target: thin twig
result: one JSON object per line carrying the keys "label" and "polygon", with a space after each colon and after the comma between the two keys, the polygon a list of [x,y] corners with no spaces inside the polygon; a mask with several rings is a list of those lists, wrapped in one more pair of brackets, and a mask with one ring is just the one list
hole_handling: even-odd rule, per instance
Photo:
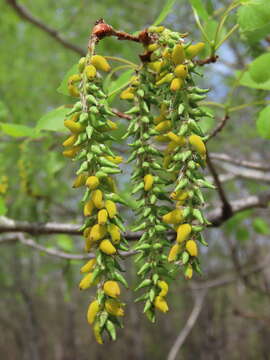
{"label": "thin twig", "polygon": [[204,141],[207,142],[212,138],[216,136],[219,132],[221,132],[224,127],[229,119],[229,116],[226,114],[223,119],[222,119],[214,130],[208,135],[206,140]]}
{"label": "thin twig", "polygon": [[36,17],[31,14],[25,7],[20,4],[15,0],[6,0],[6,1],[16,12],[20,17],[31,23],[42,30],[55,40],[61,44],[65,47],[79,54],[79,55],[83,55],[85,54],[85,50],[72,43],[65,39],[53,28],[48,26],[41,21]]}
{"label": "thin twig", "polygon": [[270,171],[270,166],[265,166],[265,165],[261,163],[253,162],[245,160],[242,160],[230,157],[230,156],[224,153],[210,153],[209,155],[211,159],[223,161],[221,162],[227,162],[238,166],[245,167],[257,170],[266,171]]}

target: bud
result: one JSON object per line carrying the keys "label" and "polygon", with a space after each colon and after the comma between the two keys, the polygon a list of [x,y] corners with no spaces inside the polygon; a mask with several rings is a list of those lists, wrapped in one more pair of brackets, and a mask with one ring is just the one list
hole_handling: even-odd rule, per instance
{"label": "bud", "polygon": [[105,72],[109,72],[111,69],[110,65],[109,64],[105,58],[106,57],[104,57],[100,55],[95,55],[91,57],[91,62],[94,66],[97,69]]}
{"label": "bud", "polygon": [[110,218],[116,217],[115,216],[117,213],[117,209],[116,205],[113,201],[109,200],[106,200],[105,203],[105,207],[107,211]]}
{"label": "bud", "polygon": [[190,45],[186,50],[186,54],[189,59],[191,59],[199,54],[199,52],[200,52],[204,49],[205,45],[205,43],[201,42],[198,43],[194,45]]}
{"label": "bud", "polygon": [[183,47],[181,44],[177,44],[173,49],[172,56],[172,60],[175,65],[182,64],[185,59],[185,55]]}
{"label": "bud", "polygon": [[90,260],[87,263],[81,267],[80,271],[81,273],[90,272],[92,270],[96,263],[96,259],[95,258]]}
{"label": "bud", "polygon": [[182,212],[180,209],[176,209],[166,214],[162,217],[163,222],[164,222],[168,224],[176,224],[180,223],[183,217]]}
{"label": "bud", "polygon": [[103,252],[108,255],[112,255],[116,253],[116,249],[110,241],[111,240],[106,239],[104,240],[102,240],[99,246],[99,249]]}
{"label": "bud", "polygon": [[149,191],[152,188],[154,180],[153,176],[150,174],[148,174],[144,176],[144,189],[145,191]]}
{"label": "bud", "polygon": [[185,65],[179,65],[175,68],[174,72],[175,76],[179,78],[185,79],[188,73],[188,67]]}
{"label": "bud", "polygon": [[87,65],[85,68],[85,70],[84,70],[88,79],[89,81],[90,79],[90,81],[96,77],[96,71],[97,73],[95,66],[91,65]]}
{"label": "bud", "polygon": [[105,225],[95,224],[91,229],[89,236],[90,240],[95,241],[101,240],[106,234],[107,232]]}
{"label": "bud", "polygon": [[114,299],[109,299],[105,301],[105,308],[108,313],[115,316],[124,316],[124,309],[122,307],[120,302]]}
{"label": "bud", "polygon": [[93,211],[95,207],[93,202],[94,201],[90,200],[86,202],[84,206],[83,212],[84,216],[91,216]]}
{"label": "bud", "polygon": [[196,135],[191,135],[189,138],[189,142],[192,147],[198,152],[203,159],[205,159],[206,155],[206,149],[205,145],[200,136]]}
{"label": "bud", "polygon": [[168,257],[168,262],[173,262],[175,261],[180,250],[180,248],[179,244],[175,244],[171,247]]}
{"label": "bud", "polygon": [[73,134],[78,134],[84,131],[85,129],[86,128],[82,125],[72,120],[65,120],[64,122],[64,126],[68,128]]}
{"label": "bud", "polygon": [[100,210],[99,209],[98,216],[98,224],[102,225],[106,224],[108,218],[108,214],[106,210],[104,209]]}
{"label": "bud", "polygon": [[157,296],[154,301],[154,306],[160,311],[165,313],[169,311],[168,305],[165,299],[161,296]]}
{"label": "bud", "polygon": [[170,90],[173,91],[177,91],[181,89],[183,84],[183,80],[180,78],[174,78],[171,82],[170,86]]}
{"label": "bud", "polygon": [[87,320],[90,325],[94,322],[96,316],[100,309],[100,308],[99,304],[97,300],[95,300],[91,302],[88,308],[87,315]]}
{"label": "bud", "polygon": [[191,256],[197,256],[198,254],[198,250],[196,242],[194,240],[191,240],[187,241],[186,245],[186,249]]}
{"label": "bud", "polygon": [[119,285],[116,281],[114,281],[108,280],[110,281],[106,281],[103,286],[103,291],[104,289],[105,294],[113,298],[117,298],[120,294],[121,293]]}
{"label": "bud", "polygon": [[187,224],[181,224],[177,229],[177,236],[176,240],[178,243],[182,243],[182,242],[186,241],[192,230],[192,229],[191,225]]}
{"label": "bud", "polygon": [[159,294],[159,296],[163,296],[163,297],[167,295],[168,291],[168,287],[169,289],[167,282],[160,280],[157,283],[157,285],[161,290]]}
{"label": "bud", "polygon": [[85,185],[85,180],[86,182],[87,175],[82,173],[83,174],[78,175],[75,180],[72,186],[73,188],[77,188],[82,186]]}
{"label": "bud", "polygon": [[103,200],[103,194],[101,190],[95,190],[92,195],[92,201],[93,201],[96,208],[101,209],[104,205],[102,198]]}

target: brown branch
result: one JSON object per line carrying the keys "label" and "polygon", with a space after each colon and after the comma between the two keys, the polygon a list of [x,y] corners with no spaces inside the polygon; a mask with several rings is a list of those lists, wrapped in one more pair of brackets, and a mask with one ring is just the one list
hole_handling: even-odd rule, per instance
{"label": "brown branch", "polygon": [[[25,221],[16,221],[3,216],[0,216],[0,233],[13,232],[22,232],[34,235],[68,234],[73,235],[81,235],[80,229],[80,225],[72,224],[55,223],[51,222],[45,223],[33,223]],[[256,196],[250,196],[239,200],[235,200],[230,203],[232,210],[231,216],[246,209],[257,208],[267,208],[270,201],[270,192],[264,192]],[[220,206],[211,211],[206,214],[207,219],[211,222],[211,227],[220,226],[225,220],[222,215],[222,207]],[[130,241],[138,239],[141,235],[141,232],[125,232],[125,238]]]}
{"label": "brown branch", "polygon": [[203,289],[200,294],[197,294],[195,298],[194,305],[194,306],[189,316],[185,325],[181,330],[174,343],[168,355],[167,360],[175,360],[180,349],[184,343],[189,334],[196,323],[202,309],[202,308],[206,293],[206,289]]}
{"label": "brown branch", "polygon": [[201,60],[196,60],[195,63],[200,66],[204,66],[204,65],[217,62],[218,58],[219,58],[218,55],[213,55],[205,59]]}
{"label": "brown branch", "polygon": [[7,4],[9,4],[16,12],[20,17],[34,25],[46,33],[55,40],[61,44],[65,47],[77,53],[82,56],[85,54],[85,50],[63,38],[55,29],[48,26],[41,21],[36,17],[33,16],[26,8],[21,5],[15,0],[6,0]]}
{"label": "brown branch", "polygon": [[119,117],[127,120],[131,120],[132,118],[131,116],[120,111],[114,108],[113,107],[112,112]]}
{"label": "brown branch", "polygon": [[211,153],[210,156],[210,158],[215,160],[219,160],[223,162],[227,162],[238,166],[245,167],[257,170],[266,171],[270,171],[270,166],[266,166],[261,163],[254,162],[245,160],[242,160],[230,157],[229,155],[221,153]]}
{"label": "brown branch", "polygon": [[214,130],[208,135],[206,140],[204,141],[207,142],[212,138],[216,136],[219,132],[221,132],[224,127],[229,119],[229,116],[227,115],[225,115],[223,119],[222,119]]}
{"label": "brown branch", "polygon": [[232,207],[227,198],[221,182],[219,178],[218,174],[209,156],[209,154],[207,154],[207,156],[206,161],[209,169],[213,177],[215,185],[216,185],[218,194],[222,203],[222,220],[225,221],[232,216],[233,210],[232,212]]}

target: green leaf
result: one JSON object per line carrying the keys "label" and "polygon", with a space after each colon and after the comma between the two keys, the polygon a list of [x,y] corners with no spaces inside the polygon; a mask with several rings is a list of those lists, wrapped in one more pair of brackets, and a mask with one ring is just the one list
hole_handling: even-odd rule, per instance
{"label": "green leaf", "polygon": [[35,128],[32,128],[24,125],[16,124],[0,123],[1,131],[7,135],[15,137],[36,137],[38,134]]}
{"label": "green leaf", "polygon": [[[249,72],[246,72],[241,78],[239,84],[240,82],[240,85],[256,89],[266,90],[270,90],[270,79],[267,81],[263,83],[258,83],[253,80]],[[235,76],[239,76],[240,72],[241,71],[237,71]]]}
{"label": "green leaf", "polygon": [[3,120],[7,118],[8,114],[9,113],[7,108],[5,104],[3,103],[5,102],[0,101],[0,120]]}
{"label": "green leaf", "polygon": [[269,224],[263,219],[258,217],[254,219],[252,224],[253,226],[254,231],[260,234],[267,235],[269,235],[270,233],[270,229]]}
{"label": "green leaf", "polygon": [[159,25],[168,15],[171,12],[174,5],[176,1],[177,0],[167,0],[166,4],[165,4],[160,13],[156,19],[153,24],[153,26]]}
{"label": "green leaf", "polygon": [[74,245],[71,237],[67,235],[63,234],[61,234],[56,237],[56,239],[57,245],[62,249],[66,251],[72,252],[74,249]]}
{"label": "green leaf", "polygon": [[0,216],[2,216],[6,214],[7,210],[5,203],[5,201],[3,197],[0,197]]}
{"label": "green leaf", "polygon": [[207,21],[209,19],[209,15],[202,1],[203,0],[189,0],[189,1],[191,5],[196,11],[201,18],[205,21]]}
{"label": "green leaf", "polygon": [[250,64],[249,69],[249,70],[251,77],[255,82],[260,83],[264,83],[270,80],[270,65],[269,67],[270,61],[270,53],[266,53],[258,57]]}
{"label": "green leaf", "polygon": [[269,34],[270,28],[270,2],[265,0],[251,0],[243,3],[241,7],[238,9],[237,14],[238,23],[243,34],[248,39],[253,42],[257,42]]}
{"label": "green leaf", "polygon": [[65,75],[62,81],[57,89],[57,93],[58,92],[62,94],[67,95],[69,96],[68,87],[68,80],[71,75],[76,74],[79,72],[78,67],[78,63],[75,63]]}
{"label": "green leaf", "polygon": [[60,107],[55,109],[49,112],[40,118],[37,124],[36,128],[38,131],[42,130],[57,131],[66,132],[67,130],[64,126],[64,119],[67,113],[70,112],[70,108],[69,108],[62,106]]}
{"label": "green leaf", "polygon": [[134,72],[134,70],[129,70],[124,72],[123,72],[116,80],[110,83],[109,84],[107,90],[109,94],[113,92],[113,93],[108,99],[108,103],[109,103],[113,100],[114,96],[124,88],[128,83],[130,78]]}
{"label": "green leaf", "polygon": [[269,105],[266,107],[261,111],[260,111],[256,124],[257,130],[259,134],[262,138],[269,139],[270,139],[270,105]]}
{"label": "green leaf", "polygon": [[244,226],[239,226],[236,230],[236,236],[237,240],[243,242],[249,239],[249,233],[248,229]]}

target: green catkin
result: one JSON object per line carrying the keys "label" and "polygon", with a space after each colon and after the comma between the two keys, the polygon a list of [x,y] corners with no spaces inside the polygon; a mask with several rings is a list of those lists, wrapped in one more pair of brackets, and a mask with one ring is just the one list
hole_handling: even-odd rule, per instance
{"label": "green catkin", "polygon": [[[116,193],[113,177],[115,173],[121,173],[118,166],[122,159],[113,152],[109,146],[111,139],[110,132],[118,128],[116,124],[108,118],[113,114],[105,98],[102,86],[102,78],[98,71],[110,71],[110,66],[103,56],[97,55],[89,52],[86,56],[79,61],[79,68],[80,74],[72,75],[69,79],[69,86],[75,86],[81,99],[73,107],[70,113],[72,117],[65,119],[65,126],[71,131],[71,135],[62,143],[65,147],[64,156],[72,158],[79,165],[76,178],[72,187],[76,188],[84,186],[85,192],[82,202],[85,221],[82,227],[85,240],[85,250],[94,252],[96,258],[87,262],[80,270],[85,274],[80,283],[80,289],[84,290],[97,284],[98,288],[95,299],[89,304],[87,319],[93,330],[97,341],[103,344],[103,331],[108,332],[112,339],[115,339],[115,326],[122,326],[117,316],[124,316],[123,303],[117,302],[111,303],[112,297],[121,295],[119,283],[127,284],[120,271],[118,250],[123,246],[123,236],[124,226],[117,210],[117,203],[120,198]],[[74,96],[71,90],[70,95]]]}
{"label": "green catkin", "polygon": [[[127,88],[122,92],[121,99],[132,100],[132,106],[129,112],[132,116],[131,124],[125,137],[132,136],[134,140],[132,146],[132,154],[129,161],[135,161],[135,168],[132,178],[134,183],[132,193],[138,195],[138,206],[136,214],[138,218],[138,226],[133,227],[133,231],[143,231],[143,235],[138,241],[134,249],[141,252],[136,260],[140,267],[137,273],[140,279],[137,290],[143,288],[145,293],[137,299],[145,302],[144,311],[151,321],[155,321],[155,310],[166,312],[170,309],[165,299],[166,291],[160,294],[158,282],[163,281],[168,291],[168,284],[164,279],[169,279],[170,270],[181,268],[186,279],[190,279],[195,271],[200,272],[198,256],[198,240],[202,243],[200,231],[192,231],[200,223],[204,229],[206,222],[200,210],[204,201],[200,189],[205,183],[204,175],[199,170],[205,165],[206,149],[202,139],[203,133],[197,122],[203,114],[198,102],[204,98],[203,90],[196,87],[194,77],[196,65],[192,60],[203,48],[203,44],[191,45],[185,51],[184,40],[180,35],[167,29],[157,32],[155,28],[153,31],[155,42],[146,48],[152,52],[150,62],[144,63],[137,75],[138,79],[136,86]],[[172,245],[165,234],[170,229],[175,231],[176,242]]]}

